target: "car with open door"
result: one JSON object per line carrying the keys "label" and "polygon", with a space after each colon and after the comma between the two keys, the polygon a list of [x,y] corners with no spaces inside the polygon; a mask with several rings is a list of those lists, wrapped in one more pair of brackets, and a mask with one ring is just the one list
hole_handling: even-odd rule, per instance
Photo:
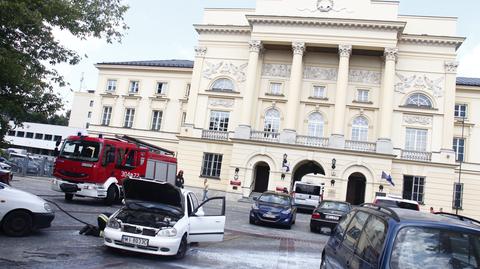
{"label": "car with open door", "polygon": [[200,203],[194,193],[188,190],[180,189],[169,183],[142,179],[128,179],[124,181],[125,205],[111,216],[104,231],[104,244],[108,247],[143,253],[181,258],[185,256],[189,243],[216,242],[223,241],[225,221],[225,197],[214,197]]}

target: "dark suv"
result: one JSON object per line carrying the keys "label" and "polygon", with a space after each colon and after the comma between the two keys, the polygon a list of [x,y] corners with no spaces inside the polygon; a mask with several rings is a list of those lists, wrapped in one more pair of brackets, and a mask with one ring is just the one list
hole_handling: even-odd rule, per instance
{"label": "dark suv", "polygon": [[428,269],[438,268],[467,269],[480,267],[480,222],[465,217],[445,213],[436,215],[428,213],[396,208],[391,208],[370,204],[365,204],[354,209],[342,218],[329,240],[322,253],[322,260],[320,268],[333,268],[364,269],[377,268],[388,269],[417,268]]}

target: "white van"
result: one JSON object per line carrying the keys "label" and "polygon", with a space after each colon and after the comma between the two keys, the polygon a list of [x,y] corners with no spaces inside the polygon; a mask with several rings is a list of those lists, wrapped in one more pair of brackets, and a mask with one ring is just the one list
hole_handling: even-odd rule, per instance
{"label": "white van", "polygon": [[294,188],[292,193],[294,201],[294,203],[297,208],[306,209],[312,210],[316,208],[323,197],[324,189],[324,183],[320,184],[297,181],[294,185]]}

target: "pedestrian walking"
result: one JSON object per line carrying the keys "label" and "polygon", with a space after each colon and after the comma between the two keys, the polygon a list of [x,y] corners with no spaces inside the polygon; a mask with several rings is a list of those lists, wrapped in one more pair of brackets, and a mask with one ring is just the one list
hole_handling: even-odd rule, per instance
{"label": "pedestrian walking", "polygon": [[209,187],[208,180],[206,179],[204,179],[204,186],[203,193],[203,197],[202,201],[204,201],[208,199],[208,193]]}
{"label": "pedestrian walking", "polygon": [[175,183],[176,187],[180,188],[184,188],[184,183],[183,172],[184,174],[183,170],[180,170],[177,175],[175,181]]}

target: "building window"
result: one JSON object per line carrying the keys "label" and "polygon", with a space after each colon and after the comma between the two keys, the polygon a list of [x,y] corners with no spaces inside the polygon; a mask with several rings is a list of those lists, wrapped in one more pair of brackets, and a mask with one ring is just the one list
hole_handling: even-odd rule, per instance
{"label": "building window", "polygon": [[352,124],[352,137],[351,139],[355,141],[368,141],[368,127],[369,129],[368,121],[365,117],[361,116],[355,118]]}
{"label": "building window", "polygon": [[[113,92],[116,91],[116,85],[117,81],[115,80],[108,80],[107,83],[107,89],[105,89],[109,92]],[[91,106],[93,106],[93,101],[90,101]]]}
{"label": "building window", "polygon": [[188,113],[184,112],[182,114],[181,122],[181,126],[185,126],[186,118],[186,114]]}
{"label": "building window", "polygon": [[47,134],[45,134],[44,139],[44,140],[48,141],[52,141],[53,137],[53,135]]}
{"label": "building window", "polygon": [[455,105],[454,116],[457,117],[462,118],[466,118],[467,116],[467,104],[457,104]]}
{"label": "building window", "polygon": [[152,125],[151,129],[155,131],[159,131],[161,127],[161,125],[163,113],[162,111],[153,111],[152,124]]}
{"label": "building window", "polygon": [[87,122],[85,126],[86,129],[88,129],[90,125],[91,124]]}
{"label": "building window", "polygon": [[405,149],[411,151],[417,151],[426,152],[427,144],[427,137],[428,131],[424,129],[419,129],[407,128],[406,131],[406,138]]}
{"label": "building window", "polygon": [[92,101],[91,99],[89,105],[91,107],[93,107],[94,103],[93,99]]}
{"label": "building window", "polygon": [[463,201],[463,183],[454,183],[453,203],[452,208],[455,209],[462,209]]}
{"label": "building window", "polygon": [[413,200],[423,204],[424,198],[424,191],[425,179],[424,177],[410,176],[404,176],[403,189],[403,197],[404,199]]}
{"label": "building window", "polygon": [[19,137],[24,137],[25,136],[25,132],[23,131],[17,131],[16,136]]}
{"label": "building window", "polygon": [[131,108],[127,108],[125,112],[125,116],[124,125],[125,128],[132,128],[135,114],[135,109]]}
{"label": "building window", "polygon": [[202,172],[202,176],[207,177],[219,178],[221,173],[221,169],[222,161],[223,156],[220,154],[204,153],[203,159]]}
{"label": "building window", "polygon": [[326,87],[324,86],[313,86],[313,90],[312,97],[315,98],[323,99],[326,98]]}
{"label": "building window", "polygon": [[323,136],[324,122],[323,117],[320,113],[316,112],[311,114],[310,114],[308,118],[308,135],[314,137],[321,137]]}
{"label": "building window", "polygon": [[88,112],[87,117],[89,120],[91,118],[92,112]]}
{"label": "building window", "polygon": [[165,82],[157,82],[156,93],[158,95],[165,95],[166,93],[167,87],[167,83]]}
{"label": "building window", "polygon": [[225,78],[219,78],[221,79],[217,79],[212,85],[211,91],[222,91],[233,92],[234,90],[234,86],[233,82],[229,79]]}
{"label": "building window", "polygon": [[465,161],[464,160],[465,154],[465,139],[459,138],[454,138],[453,141],[453,148],[456,154],[456,161],[461,162]]}
{"label": "building window", "polygon": [[62,140],[62,136],[55,135],[54,137],[54,141],[61,141]]}
{"label": "building window", "polygon": [[358,89],[357,92],[357,102],[360,102],[365,103],[369,102],[369,91],[364,89]]}
{"label": "building window", "polygon": [[186,87],[185,94],[185,98],[188,98],[190,93],[191,85],[189,82]]}
{"label": "building window", "polygon": [[279,132],[280,122],[280,113],[278,110],[274,109],[270,109],[265,113],[264,130],[266,132],[277,133]]}
{"label": "building window", "polygon": [[210,116],[209,130],[219,131],[226,132],[228,131],[229,117],[229,112],[219,111],[211,111]]}
{"label": "building window", "polygon": [[34,137],[34,133],[30,132],[27,132],[26,134],[26,138],[33,138]]}
{"label": "building window", "polygon": [[42,140],[43,138],[43,134],[39,133],[36,133],[35,135],[35,139]]}
{"label": "building window", "polygon": [[9,130],[8,132],[8,136],[15,136],[16,132],[15,130]]}
{"label": "building window", "polygon": [[102,125],[106,126],[110,125],[110,123],[112,112],[112,107],[107,106],[103,108]]}
{"label": "building window", "polygon": [[415,93],[408,97],[406,104],[406,106],[424,108],[433,108],[432,101],[426,95],[419,93]]}
{"label": "building window", "polygon": [[282,83],[270,83],[269,94],[274,95],[282,95]]}
{"label": "building window", "polygon": [[130,93],[138,93],[139,89],[139,81],[130,81],[129,92]]}

